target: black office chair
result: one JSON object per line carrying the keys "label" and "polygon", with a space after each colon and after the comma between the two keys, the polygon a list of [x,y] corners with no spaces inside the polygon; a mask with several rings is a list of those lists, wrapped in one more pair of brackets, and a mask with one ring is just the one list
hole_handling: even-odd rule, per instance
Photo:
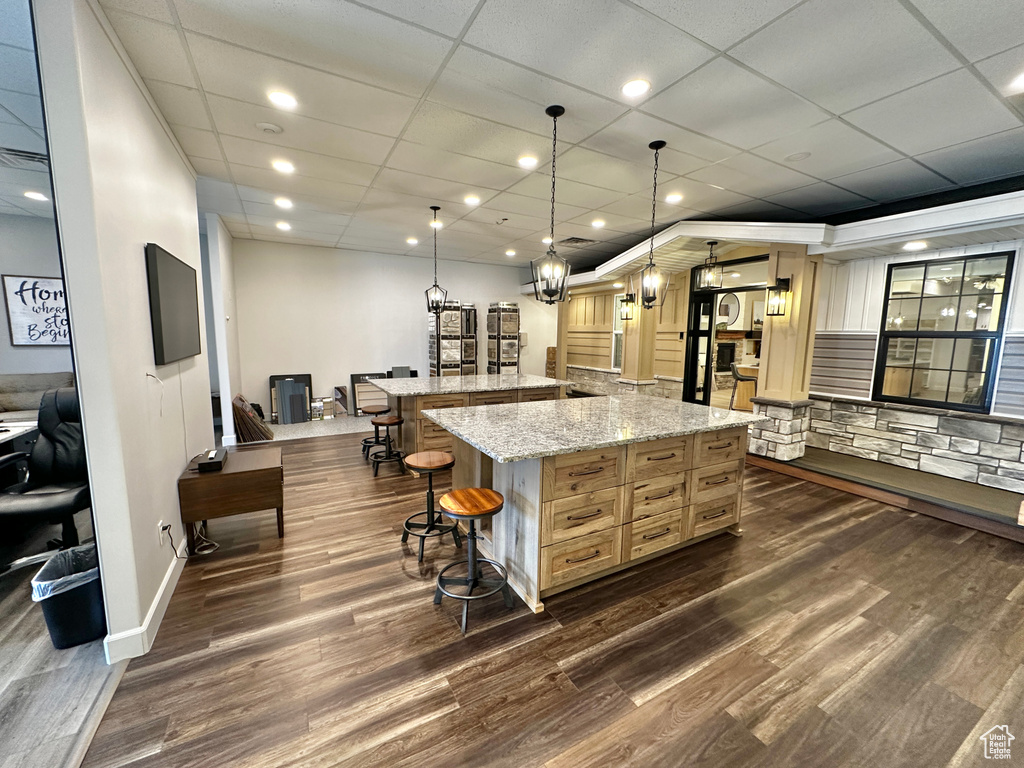
{"label": "black office chair", "polygon": [[[26,523],[45,522],[62,524],[62,536],[58,547],[65,549],[80,544],[74,514],[91,506],[79,404],[75,387],[46,391],[41,400],[38,421],[39,434],[30,453],[16,453],[0,456],[0,471],[19,462],[27,462],[28,474],[26,480],[0,489],[0,536],[3,528],[23,527]],[[18,561],[6,566],[0,564],[0,572],[12,567],[31,563]],[[24,558],[34,562],[38,558]]]}
{"label": "black office chair", "polygon": [[734,362],[730,364],[732,375],[734,380],[730,401],[729,409],[732,411],[737,387],[739,381],[752,381],[756,382],[758,379],[757,375],[751,376],[740,374],[738,370],[737,364]]}

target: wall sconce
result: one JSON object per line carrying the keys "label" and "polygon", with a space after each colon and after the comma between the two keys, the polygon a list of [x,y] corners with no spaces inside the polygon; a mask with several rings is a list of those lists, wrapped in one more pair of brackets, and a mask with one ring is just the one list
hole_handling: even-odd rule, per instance
{"label": "wall sconce", "polygon": [[776,278],[776,284],[767,288],[766,316],[780,317],[786,314],[791,281],[790,278]]}
{"label": "wall sconce", "polygon": [[636,301],[636,297],[634,293],[626,293],[620,304],[620,319],[623,321],[629,321],[633,319],[633,308]]}

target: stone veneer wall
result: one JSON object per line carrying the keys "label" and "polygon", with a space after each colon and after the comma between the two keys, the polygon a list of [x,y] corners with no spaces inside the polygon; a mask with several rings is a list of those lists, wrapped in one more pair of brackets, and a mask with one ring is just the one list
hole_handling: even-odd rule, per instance
{"label": "stone veneer wall", "polygon": [[655,376],[651,381],[634,382],[621,378],[621,372],[605,369],[566,365],[566,379],[578,384],[581,390],[602,395],[610,395],[634,392],[678,400],[682,400],[682,379]]}
{"label": "stone veneer wall", "polygon": [[915,407],[861,402],[812,394],[809,430],[806,436],[806,444],[813,447],[1017,492],[1024,493],[1024,424],[986,416]]}
{"label": "stone veneer wall", "polygon": [[770,424],[762,426],[756,425],[750,427],[750,437],[748,452],[781,461],[791,461],[804,455],[807,435],[811,419],[811,401],[784,402],[765,399],[753,398],[754,413],[771,420]]}

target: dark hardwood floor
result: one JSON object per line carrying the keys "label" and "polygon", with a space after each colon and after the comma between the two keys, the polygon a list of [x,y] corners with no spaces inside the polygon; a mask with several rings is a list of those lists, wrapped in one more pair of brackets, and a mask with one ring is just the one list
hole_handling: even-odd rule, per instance
{"label": "dark hardwood floor", "polygon": [[[510,612],[498,596],[472,608],[469,635],[460,635],[458,605],[432,605],[434,574],[457,555],[452,543],[429,542],[423,565],[399,541],[401,521],[423,504],[425,483],[384,467],[376,480],[360,455],[357,434],[285,443],[285,539],[277,540],[273,512],[214,521],[209,532],[222,549],[188,563],[151,653],[130,663],[85,761],[84,766],[248,766],[566,766],[902,766],[987,765],[979,736],[998,724],[1024,740],[1024,546],[758,468],[747,470],[743,539],[726,535],[550,599],[547,612],[534,616],[519,602]],[[439,473],[436,487],[446,489],[449,473]]]}

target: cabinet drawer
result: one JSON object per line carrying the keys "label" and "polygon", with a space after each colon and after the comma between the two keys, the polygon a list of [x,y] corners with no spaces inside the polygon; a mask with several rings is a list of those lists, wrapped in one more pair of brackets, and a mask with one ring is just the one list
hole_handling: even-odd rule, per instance
{"label": "cabinet drawer", "polygon": [[679,472],[672,475],[642,481],[626,485],[626,501],[624,521],[637,521],[686,506],[689,502],[688,472]]}
{"label": "cabinet drawer", "polygon": [[[433,409],[460,407],[465,407],[468,403],[468,398],[466,394],[444,394],[440,395],[419,396],[417,405],[418,411]],[[420,417],[419,412],[416,417]]]}
{"label": "cabinet drawer", "polygon": [[693,466],[700,467],[738,459],[745,456],[748,431],[746,427],[696,434]]}
{"label": "cabinet drawer", "polygon": [[627,480],[642,480],[670,474],[689,469],[693,443],[693,435],[683,436],[632,444],[628,446]]}
{"label": "cabinet drawer", "polygon": [[587,576],[617,565],[621,562],[622,526],[616,526],[605,530],[541,548],[541,590],[549,589]]}
{"label": "cabinet drawer", "polygon": [[478,392],[469,394],[469,405],[473,406],[480,405],[487,405],[513,403],[517,402],[515,389],[510,391]]}
{"label": "cabinet drawer", "polygon": [[716,499],[692,505],[689,509],[688,532],[688,538],[699,536],[734,524],[739,522],[739,516],[738,497],[734,497]]}
{"label": "cabinet drawer", "polygon": [[622,562],[627,562],[679,544],[686,538],[686,527],[684,523],[684,509],[676,510],[626,524],[623,528],[623,543]]}
{"label": "cabinet drawer", "polygon": [[690,504],[697,503],[709,500],[738,494],[742,477],[743,461],[734,461],[712,466],[698,468],[691,471],[690,488]]}
{"label": "cabinet drawer", "polygon": [[542,535],[541,544],[545,546],[599,531],[622,523],[622,519],[624,488],[620,486],[543,503]]}
{"label": "cabinet drawer", "polygon": [[519,390],[519,402],[530,402],[550,400],[557,400],[559,392],[556,386],[551,388],[532,389],[524,390]]}
{"label": "cabinet drawer", "polygon": [[418,443],[417,450],[452,450],[454,443],[453,435],[429,419],[421,419],[417,421],[418,433]]}
{"label": "cabinet drawer", "polygon": [[611,487],[623,484],[625,471],[625,447],[614,447],[606,449],[600,449],[544,458],[544,487],[543,500],[549,501]]}

